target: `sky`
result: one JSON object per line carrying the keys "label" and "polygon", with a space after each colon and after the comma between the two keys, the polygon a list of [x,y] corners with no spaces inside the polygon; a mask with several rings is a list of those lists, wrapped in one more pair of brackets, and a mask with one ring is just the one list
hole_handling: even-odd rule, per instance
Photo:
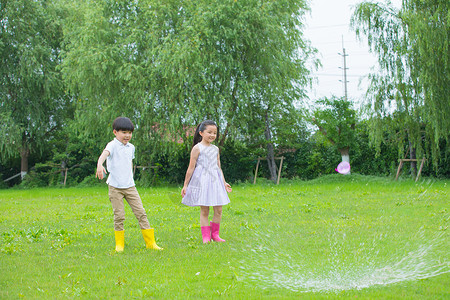
{"label": "sky", "polygon": [[[311,103],[315,100],[333,95],[340,97],[344,97],[343,72],[343,48],[345,48],[346,55],[347,77],[347,92],[349,100],[353,100],[357,108],[364,100],[364,95],[368,86],[368,81],[364,78],[371,72],[371,68],[377,65],[376,57],[369,51],[366,40],[358,40],[354,31],[350,29],[350,21],[354,6],[363,0],[310,0],[311,13],[306,17],[305,37],[311,41],[313,47],[319,50],[318,56],[323,66],[312,74],[317,80],[308,94],[310,98]],[[401,4],[401,0],[390,0],[398,8]]]}

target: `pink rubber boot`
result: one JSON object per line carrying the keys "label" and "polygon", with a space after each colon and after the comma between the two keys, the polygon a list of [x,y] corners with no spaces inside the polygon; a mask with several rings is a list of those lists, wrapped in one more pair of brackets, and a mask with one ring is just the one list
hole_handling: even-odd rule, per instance
{"label": "pink rubber boot", "polygon": [[211,237],[213,241],[218,242],[225,242],[225,240],[220,238],[219,235],[220,225],[221,224],[217,223],[210,222],[211,228]]}
{"label": "pink rubber boot", "polygon": [[211,226],[203,226],[202,225],[201,230],[203,241],[203,243],[207,243],[211,241]]}

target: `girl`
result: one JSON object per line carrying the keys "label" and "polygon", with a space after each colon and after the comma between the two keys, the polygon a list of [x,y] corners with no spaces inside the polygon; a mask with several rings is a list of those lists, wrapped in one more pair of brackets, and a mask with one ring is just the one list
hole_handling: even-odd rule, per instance
{"label": "girl", "polygon": [[[200,221],[203,243],[208,243],[212,240],[218,242],[225,242],[219,235],[220,223],[222,215],[222,206],[230,202],[227,193],[232,191],[231,187],[225,180],[220,165],[219,150],[217,146],[211,144],[216,138],[218,134],[218,128],[215,121],[207,120],[198,125],[194,137],[193,147],[191,153],[189,166],[187,171],[183,188],[181,192],[182,199],[182,203],[189,206],[201,206]],[[214,214],[212,222],[208,223],[209,213],[209,206],[213,206]]]}

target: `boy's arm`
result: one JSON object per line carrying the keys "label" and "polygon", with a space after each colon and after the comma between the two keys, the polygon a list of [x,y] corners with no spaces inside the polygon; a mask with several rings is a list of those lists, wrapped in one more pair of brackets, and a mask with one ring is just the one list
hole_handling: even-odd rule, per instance
{"label": "boy's arm", "polygon": [[100,178],[98,179],[103,179],[105,174],[107,173],[104,167],[103,168],[103,164],[106,159],[110,154],[111,153],[107,150],[104,150],[100,156],[98,160],[96,173],[96,177]]}

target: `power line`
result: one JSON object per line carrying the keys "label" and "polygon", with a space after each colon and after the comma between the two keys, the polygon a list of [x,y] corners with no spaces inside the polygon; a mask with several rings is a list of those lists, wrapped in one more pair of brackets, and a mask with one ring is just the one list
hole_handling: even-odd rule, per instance
{"label": "power line", "polygon": [[[316,73],[314,74],[314,73],[310,75],[312,76],[322,76],[337,77],[341,77],[344,75],[340,74],[332,74]],[[352,77],[357,78],[366,76],[368,74],[364,74],[362,75],[347,75],[347,77]]]}
{"label": "power line", "polygon": [[322,26],[308,27],[307,29],[311,30],[322,29],[338,27],[349,26],[351,25],[348,23],[346,24],[342,24],[332,25]]}

